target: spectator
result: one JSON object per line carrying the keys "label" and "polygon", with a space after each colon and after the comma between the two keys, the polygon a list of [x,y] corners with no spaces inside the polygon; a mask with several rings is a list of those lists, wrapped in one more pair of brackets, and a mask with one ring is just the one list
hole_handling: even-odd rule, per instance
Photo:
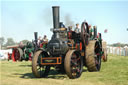
{"label": "spectator", "polygon": [[38,46],[40,46],[41,40],[41,36],[39,36],[37,43]]}
{"label": "spectator", "polygon": [[69,26],[68,29],[70,31],[72,31],[72,26]]}
{"label": "spectator", "polygon": [[94,38],[94,30],[93,30],[91,25],[89,25],[89,30],[90,40],[93,40]]}
{"label": "spectator", "polygon": [[47,36],[45,35],[44,34],[43,42],[48,42]]}
{"label": "spectator", "polygon": [[24,46],[23,42],[21,41],[19,45],[20,48],[23,48]]}

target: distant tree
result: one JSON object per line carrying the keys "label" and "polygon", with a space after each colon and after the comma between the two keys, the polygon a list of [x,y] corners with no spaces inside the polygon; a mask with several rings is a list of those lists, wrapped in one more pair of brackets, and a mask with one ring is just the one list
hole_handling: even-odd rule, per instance
{"label": "distant tree", "polygon": [[5,45],[7,46],[14,45],[16,44],[13,39],[14,38],[7,38],[7,41]]}
{"label": "distant tree", "polygon": [[4,41],[4,37],[0,37],[0,44],[3,45]]}
{"label": "distant tree", "polygon": [[121,47],[128,46],[128,44],[116,43],[113,44],[109,46],[117,47]]}
{"label": "distant tree", "polygon": [[26,43],[31,41],[28,40],[23,40],[19,42],[22,42],[24,44],[28,44]]}

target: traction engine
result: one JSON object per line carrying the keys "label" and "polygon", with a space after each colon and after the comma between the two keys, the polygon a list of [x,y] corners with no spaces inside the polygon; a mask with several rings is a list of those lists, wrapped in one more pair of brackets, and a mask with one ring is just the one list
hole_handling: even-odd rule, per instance
{"label": "traction engine", "polygon": [[87,22],[83,22],[81,25],[81,32],[79,33],[77,33],[73,31],[68,31],[65,27],[59,20],[59,6],[54,6],[52,7],[53,15],[53,30],[52,28],[53,34],[51,40],[47,43],[47,47],[45,49],[43,48],[38,49],[34,54],[34,56],[32,62],[32,71],[36,78],[45,77],[47,77],[51,67],[56,68],[54,69],[58,71],[58,73],[65,73],[71,79],[79,78],[81,75],[83,71],[83,66],[86,66],[89,72],[98,71],[100,71],[101,65],[101,57],[104,53],[102,49],[102,40],[101,35],[100,33],[98,39],[97,36],[97,30],[95,27],[94,32],[94,39],[92,40],[90,40],[89,29],[88,23]]}

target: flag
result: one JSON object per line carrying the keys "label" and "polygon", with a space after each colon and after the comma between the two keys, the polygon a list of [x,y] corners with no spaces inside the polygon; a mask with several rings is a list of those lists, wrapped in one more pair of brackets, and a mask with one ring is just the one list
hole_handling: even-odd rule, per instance
{"label": "flag", "polygon": [[107,33],[109,31],[106,29],[105,28],[104,33]]}

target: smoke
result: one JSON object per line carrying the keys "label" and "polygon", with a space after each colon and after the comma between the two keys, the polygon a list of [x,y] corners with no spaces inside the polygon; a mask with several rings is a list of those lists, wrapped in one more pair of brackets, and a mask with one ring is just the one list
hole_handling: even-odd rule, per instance
{"label": "smoke", "polygon": [[71,18],[70,14],[66,14],[64,19],[65,21],[65,25],[66,27],[70,26],[74,27],[75,26],[74,21],[71,20]]}
{"label": "smoke", "polygon": [[[44,22],[46,26],[52,26],[53,24],[53,19],[52,10],[48,7],[44,9],[43,12],[43,22]],[[60,15],[60,22],[61,20],[61,16],[63,18],[64,17],[64,19],[62,20],[65,20],[61,22],[65,22],[64,23],[66,27],[70,26],[74,27],[75,26],[74,22],[71,18],[70,14],[67,14],[64,16],[62,16],[61,12],[59,15]]]}

